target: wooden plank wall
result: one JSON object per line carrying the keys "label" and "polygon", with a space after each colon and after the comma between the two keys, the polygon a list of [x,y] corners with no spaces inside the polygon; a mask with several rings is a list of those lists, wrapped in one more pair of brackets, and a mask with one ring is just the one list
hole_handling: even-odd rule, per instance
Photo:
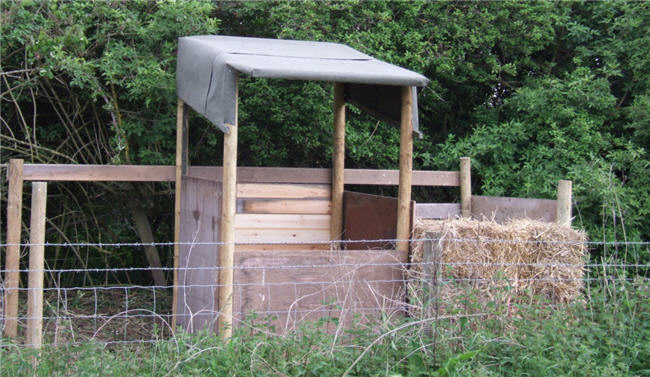
{"label": "wooden plank wall", "polygon": [[[325,318],[337,318],[342,326],[348,325],[355,314],[363,316],[402,314],[405,288],[404,283],[404,271],[400,264],[407,262],[405,254],[392,250],[354,251],[316,251],[312,250],[290,251],[278,251],[270,253],[255,251],[240,251],[235,254],[235,264],[234,317],[241,319],[254,312],[261,314],[258,320],[276,326],[276,330],[280,332],[294,327],[301,321]],[[265,318],[264,312],[276,318]],[[332,324],[332,331],[337,326]]]}
{"label": "wooden plank wall", "polygon": [[477,196],[472,196],[471,200],[472,216],[479,219],[484,217],[495,221],[499,223],[503,223],[510,219],[528,218],[534,220],[549,222],[555,221],[557,200],[513,198],[503,197]]}
{"label": "wooden plank wall", "polygon": [[[237,193],[238,200],[235,220],[236,228],[236,239],[238,243],[255,243],[250,245],[237,245],[237,250],[296,250],[329,250],[330,244],[321,242],[329,240],[331,202],[329,185],[291,184],[238,184]],[[287,242],[296,244],[282,245]],[[319,243],[308,243],[319,240]]]}
{"label": "wooden plank wall", "polygon": [[[181,217],[180,236],[178,294],[179,299],[175,312],[177,316],[177,324],[191,332],[200,330],[207,326],[215,330],[218,307],[218,280],[219,250],[217,245],[192,245],[184,243],[219,242],[220,211],[221,203],[220,197],[221,193],[220,183],[213,181],[187,177],[183,177],[181,195]],[[189,270],[197,267],[201,269]]]}
{"label": "wooden plank wall", "polygon": [[415,217],[425,219],[452,219],[457,217],[461,215],[461,205],[458,203],[417,203],[415,206]]}

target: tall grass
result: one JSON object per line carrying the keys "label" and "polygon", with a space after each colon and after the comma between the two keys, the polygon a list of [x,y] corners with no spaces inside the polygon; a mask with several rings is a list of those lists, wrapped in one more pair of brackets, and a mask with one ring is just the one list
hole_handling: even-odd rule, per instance
{"label": "tall grass", "polygon": [[[547,302],[521,303],[508,307],[469,294],[459,299],[459,310],[432,318],[406,318],[400,321],[359,321],[342,335],[324,330],[337,319],[309,323],[292,332],[278,336],[271,327],[259,324],[266,322],[253,316],[235,329],[232,339],[226,343],[207,333],[185,334],[152,343],[124,344],[104,344],[89,342],[73,345],[46,345],[38,353],[22,346],[6,344],[0,350],[0,376],[123,376],[228,376],[232,375],[273,376],[399,376],[650,376],[650,285],[644,277],[630,281],[603,276],[599,284],[590,286],[583,300],[570,304],[558,306]],[[32,357],[37,357],[39,365],[32,369]]]}

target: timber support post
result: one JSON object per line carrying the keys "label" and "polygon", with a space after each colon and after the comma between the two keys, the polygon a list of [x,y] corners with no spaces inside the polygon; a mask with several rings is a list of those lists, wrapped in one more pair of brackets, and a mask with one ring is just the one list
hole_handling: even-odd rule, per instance
{"label": "timber support post", "polygon": [[5,295],[4,300],[4,315],[5,319],[4,330],[4,335],[11,338],[17,336],[18,296],[20,253],[22,210],[23,180],[23,172],[24,160],[20,159],[10,159],[8,169],[8,182],[7,229],[6,267],[4,286]]}
{"label": "timber support post", "polygon": [[180,249],[180,228],[182,176],[187,173],[188,159],[188,121],[185,102],[178,96],[177,107],[177,124],[176,147],[175,180],[175,201],[174,224],[174,234],[173,287],[172,308],[173,312],[172,321],[172,331],[176,330],[176,317],[178,302],[178,284]]}
{"label": "timber support post", "polygon": [[469,157],[460,157],[460,184],[461,206],[461,213],[462,217],[467,218],[471,217],[471,195],[471,161]]}
{"label": "timber support post", "polygon": [[557,199],[556,222],[562,226],[571,227],[572,217],[572,181],[568,180],[558,180]]}
{"label": "timber support post", "polygon": [[401,96],[402,102],[401,106],[400,137],[399,172],[398,207],[397,214],[396,235],[397,240],[396,250],[408,253],[409,247],[411,215],[410,213],[411,207],[412,162],[413,146],[412,102],[412,94],[411,87],[404,85],[401,89]]}
{"label": "timber support post", "polygon": [[39,348],[42,344],[43,314],[43,300],[45,233],[47,190],[47,182],[32,182],[32,194],[30,228],[30,241],[29,264],[28,282],[27,321],[26,344],[34,348]]}
{"label": "timber support post", "polygon": [[229,131],[224,134],[223,176],[222,183],[222,212],[220,234],[221,245],[219,252],[219,304],[220,311],[218,319],[218,333],[224,339],[230,338],[232,334],[233,318],[233,294],[234,272],[235,228],[236,201],[237,191],[237,159],[238,125],[238,81],[237,79],[235,97],[235,124],[227,125]]}
{"label": "timber support post", "polygon": [[[344,84],[336,82],[334,85],[334,136],[331,193],[331,222],[330,241],[337,241],[341,239],[343,231],[343,203],[344,181],[345,138],[345,114],[346,108],[344,94]],[[333,242],[334,249],[340,249],[340,243]]]}

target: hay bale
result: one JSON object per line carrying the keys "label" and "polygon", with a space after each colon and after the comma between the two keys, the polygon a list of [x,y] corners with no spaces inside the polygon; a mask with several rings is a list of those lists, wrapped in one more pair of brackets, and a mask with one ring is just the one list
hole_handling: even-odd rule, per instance
{"label": "hay bale", "polygon": [[[446,304],[471,289],[485,300],[494,300],[498,291],[498,299],[508,301],[524,298],[528,301],[542,299],[548,299],[555,303],[572,301],[579,297],[583,287],[584,264],[587,258],[586,233],[553,224],[530,220],[513,220],[503,225],[490,221],[482,221],[467,219],[449,220],[417,220],[415,226],[414,239],[424,239],[427,233],[435,233],[440,242],[441,258],[441,277],[437,289],[437,299]],[[421,277],[421,266],[417,264],[423,261],[423,242],[413,243],[411,262],[414,264],[410,272],[416,277]],[[411,285],[411,294],[420,294],[422,289]]]}

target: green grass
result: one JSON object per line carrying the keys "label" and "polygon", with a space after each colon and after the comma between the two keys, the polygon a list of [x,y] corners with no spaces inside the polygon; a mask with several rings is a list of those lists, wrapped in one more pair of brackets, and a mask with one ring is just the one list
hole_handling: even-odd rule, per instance
{"label": "green grass", "polygon": [[[318,322],[282,336],[272,334],[269,328],[253,329],[246,324],[237,328],[231,341],[225,343],[210,334],[186,334],[152,344],[106,345],[88,342],[78,345],[44,346],[40,353],[40,363],[33,375],[31,362],[34,351],[25,348],[6,344],[0,351],[0,375],[5,376],[181,376],[246,376],[341,376],[348,372],[348,376],[650,376],[650,288],[646,279],[633,282],[619,282],[588,289],[584,301],[559,307],[543,304],[525,305],[504,311],[502,306],[463,302],[464,309],[477,315],[447,314],[436,322],[428,319],[409,318],[397,323],[393,322],[359,323],[351,329],[337,335],[322,330],[326,324]],[[254,317],[248,324],[258,322]]]}

